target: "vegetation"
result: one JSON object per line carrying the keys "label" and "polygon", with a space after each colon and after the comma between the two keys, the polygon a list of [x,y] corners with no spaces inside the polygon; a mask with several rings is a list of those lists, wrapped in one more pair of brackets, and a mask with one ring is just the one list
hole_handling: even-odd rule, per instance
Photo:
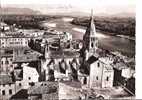
{"label": "vegetation", "polygon": [[[112,17],[114,18],[106,17],[95,17],[94,23],[95,21],[96,29],[97,29],[105,33],[113,35],[122,35],[135,36],[135,19],[133,18],[128,17],[130,18],[120,18]],[[89,18],[76,18],[70,23],[77,25],[85,26],[85,27],[89,24],[88,21],[89,23]]]}
{"label": "vegetation", "polygon": [[41,26],[40,23],[42,21],[53,19],[60,17],[58,16],[53,17],[55,16],[38,15],[2,15],[2,18],[5,23],[9,25],[11,25],[15,24],[18,28],[31,29],[43,29],[45,28]]}

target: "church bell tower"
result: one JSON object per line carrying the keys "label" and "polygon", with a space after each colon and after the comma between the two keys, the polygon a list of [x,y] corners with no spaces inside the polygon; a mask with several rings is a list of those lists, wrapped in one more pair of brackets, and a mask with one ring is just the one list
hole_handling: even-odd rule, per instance
{"label": "church bell tower", "polygon": [[84,48],[88,54],[86,55],[90,56],[95,55],[98,48],[98,39],[96,37],[96,30],[93,17],[93,10],[91,10],[91,14],[90,21],[88,25],[85,33],[83,37],[84,42],[83,47],[84,45]]}

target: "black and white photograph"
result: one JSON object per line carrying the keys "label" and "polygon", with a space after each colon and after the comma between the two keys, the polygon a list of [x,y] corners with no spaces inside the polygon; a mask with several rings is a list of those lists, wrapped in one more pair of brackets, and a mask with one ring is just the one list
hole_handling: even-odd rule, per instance
{"label": "black and white photograph", "polygon": [[135,56],[136,52],[135,48],[136,42],[136,0],[0,0],[0,100],[103,100],[107,99],[118,100],[132,100],[136,99],[135,86],[136,72],[136,68]]}

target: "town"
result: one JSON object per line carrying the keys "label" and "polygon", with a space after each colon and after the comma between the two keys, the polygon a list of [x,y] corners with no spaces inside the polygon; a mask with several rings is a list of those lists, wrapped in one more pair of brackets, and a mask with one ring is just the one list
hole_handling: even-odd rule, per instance
{"label": "town", "polygon": [[53,29],[49,29],[33,32],[29,34],[26,32],[19,29],[14,24],[10,26],[3,22],[1,22],[0,27],[0,82],[0,100],[45,100],[56,99],[60,100],[65,99],[82,100],[95,99],[99,100],[106,99],[135,99],[135,69],[133,68],[133,64],[134,58],[130,58],[124,55],[119,52],[114,52],[100,48],[99,47],[99,41],[96,35],[96,29],[94,21],[93,11],[92,9],[90,18],[89,23],[82,39],[75,39],[72,37],[72,33],[62,31],[58,31]]}

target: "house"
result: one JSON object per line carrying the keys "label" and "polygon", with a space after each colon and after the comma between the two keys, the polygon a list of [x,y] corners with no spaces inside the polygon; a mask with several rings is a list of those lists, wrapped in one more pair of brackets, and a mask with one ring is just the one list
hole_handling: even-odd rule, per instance
{"label": "house", "polygon": [[110,61],[109,58],[105,57],[101,58],[100,58],[92,63],[91,65],[90,63],[90,76],[89,87],[91,88],[96,87],[100,88],[113,87],[113,80],[114,74],[113,65],[112,67],[111,62],[108,61]]}
{"label": "house", "polygon": [[15,87],[15,83],[12,81],[12,77],[10,75],[6,74],[0,74],[0,94],[1,100],[8,100],[12,95],[16,93]]}
{"label": "house", "polygon": [[22,74],[23,77],[21,81],[16,81],[16,84],[21,84],[22,88],[25,89],[26,89],[31,86],[31,83],[34,83],[39,81],[39,75],[36,69],[37,68],[33,68],[31,67],[27,65],[29,64],[22,64],[21,67],[22,65],[22,70],[23,74],[22,72],[23,76]]}
{"label": "house", "polygon": [[79,99],[81,95],[80,89],[81,91],[81,86],[80,82],[72,81],[68,81],[52,82],[47,81],[45,82],[39,82],[34,86],[30,86],[32,87],[28,88],[28,99],[32,99],[45,100],[52,100],[50,99],[54,100],[57,99],[55,100],[70,99]]}
{"label": "house", "polygon": [[1,71],[1,72],[5,72],[8,73],[13,71],[15,64],[13,64],[13,54],[11,54],[1,53],[0,57],[1,59],[0,58],[0,63],[1,69],[0,67]]}
{"label": "house", "polygon": [[0,44],[1,48],[12,47],[28,47],[28,43],[29,37],[26,37],[24,34],[24,33],[19,32],[21,33],[17,32],[6,32],[5,35],[6,36],[0,37],[0,41],[1,45]]}

